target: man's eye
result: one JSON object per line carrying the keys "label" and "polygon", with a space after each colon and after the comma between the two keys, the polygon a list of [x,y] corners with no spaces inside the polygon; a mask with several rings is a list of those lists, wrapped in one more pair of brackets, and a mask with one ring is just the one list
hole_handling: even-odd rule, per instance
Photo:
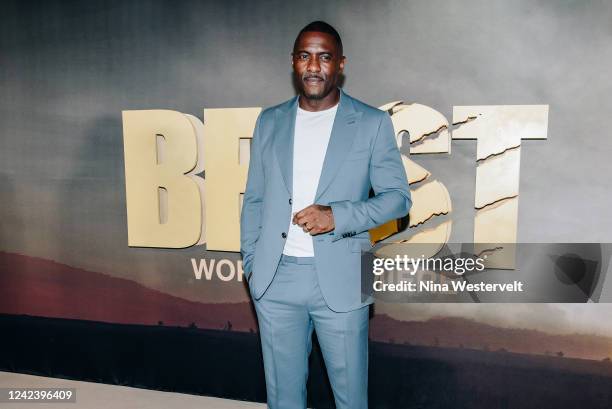
{"label": "man's eye", "polygon": [[303,60],[308,58],[309,57],[305,54],[301,54],[300,56],[299,54],[299,58]]}
{"label": "man's eye", "polygon": [[329,55],[322,55],[321,58],[323,61],[329,61],[331,60],[331,56]]}

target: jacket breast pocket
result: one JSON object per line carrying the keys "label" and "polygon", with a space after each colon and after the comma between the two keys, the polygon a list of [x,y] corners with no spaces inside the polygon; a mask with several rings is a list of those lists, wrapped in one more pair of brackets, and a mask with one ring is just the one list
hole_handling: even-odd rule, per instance
{"label": "jacket breast pocket", "polygon": [[357,145],[359,146],[353,146],[353,147],[348,153],[346,157],[346,160],[362,160],[360,161],[368,160],[370,157],[370,151],[368,146],[361,146]]}
{"label": "jacket breast pocket", "polygon": [[369,154],[369,152],[363,152],[365,153],[357,154],[351,154],[345,159],[348,161],[359,161],[368,162],[370,157]]}

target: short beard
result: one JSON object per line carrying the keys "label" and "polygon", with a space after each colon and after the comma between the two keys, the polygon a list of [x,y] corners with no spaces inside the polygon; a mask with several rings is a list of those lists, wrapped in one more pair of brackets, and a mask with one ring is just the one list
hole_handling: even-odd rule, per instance
{"label": "short beard", "polygon": [[328,93],[314,94],[310,94],[306,93],[306,90],[304,89],[304,97],[310,100],[321,100],[326,96],[330,93]]}
{"label": "short beard", "polygon": [[[294,78],[299,82],[299,87],[302,94],[306,99],[313,100],[321,100],[325,98],[331,92],[332,92],[334,87],[330,87],[329,89],[323,89],[321,94],[308,94],[304,82],[305,78],[309,76],[308,73],[304,73],[303,75],[299,77],[295,76]],[[318,76],[322,78],[325,83],[326,83],[330,80],[327,76],[322,73],[321,72]]]}
{"label": "short beard", "polygon": [[327,96],[333,91],[334,87],[333,86],[328,89],[324,88],[320,94],[308,94],[306,88],[307,87],[302,87],[302,92],[305,98],[309,99],[310,100],[321,100],[325,98]]}

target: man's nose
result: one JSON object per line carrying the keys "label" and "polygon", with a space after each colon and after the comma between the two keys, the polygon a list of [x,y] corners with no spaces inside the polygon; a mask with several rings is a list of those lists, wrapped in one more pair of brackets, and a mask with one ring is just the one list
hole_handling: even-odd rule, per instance
{"label": "man's nose", "polygon": [[308,63],[307,68],[308,72],[319,72],[320,70],[320,66],[319,62],[317,58],[311,58]]}

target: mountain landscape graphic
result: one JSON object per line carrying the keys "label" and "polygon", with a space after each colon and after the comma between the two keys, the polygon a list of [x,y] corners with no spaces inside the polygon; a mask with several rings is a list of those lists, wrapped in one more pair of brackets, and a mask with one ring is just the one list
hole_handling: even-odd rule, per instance
{"label": "mountain landscape graphic", "polygon": [[[227,303],[206,303],[187,300],[145,286],[135,281],[116,277],[103,273],[86,270],[49,260],[14,253],[0,252],[0,313],[6,314],[87,320],[124,324],[158,325],[252,332],[258,331],[255,314],[249,302]],[[438,317],[423,321],[402,321],[384,314],[375,314],[370,321],[370,339],[391,344],[406,345],[421,345],[448,348],[458,348],[515,352],[524,354],[561,356],[600,360],[612,357],[612,337],[584,334],[553,334],[533,329],[505,328],[457,317]]]}

